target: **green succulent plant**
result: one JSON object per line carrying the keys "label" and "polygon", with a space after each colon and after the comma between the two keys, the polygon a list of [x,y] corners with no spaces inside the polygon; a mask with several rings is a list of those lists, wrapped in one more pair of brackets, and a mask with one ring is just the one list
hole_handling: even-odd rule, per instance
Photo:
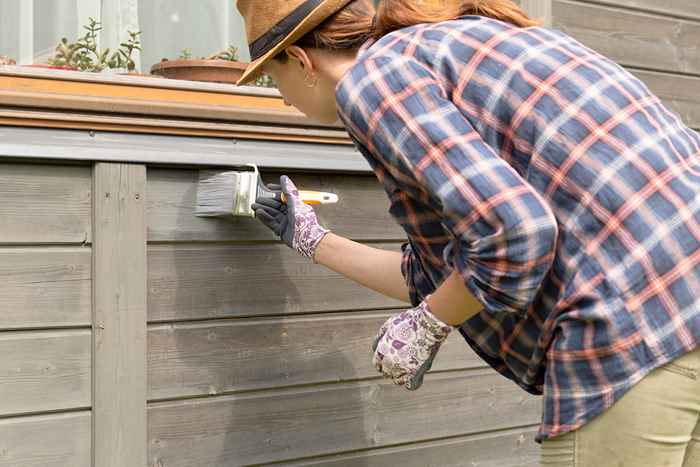
{"label": "green succulent plant", "polygon": [[225,50],[212,55],[206,58],[208,59],[217,60],[238,61],[239,57],[239,49],[236,47],[231,45]]}
{"label": "green succulent plant", "polygon": [[106,69],[126,69],[133,72],[136,67],[133,57],[134,51],[141,51],[140,31],[134,32],[128,31],[129,37],[126,42],[121,42],[119,48],[113,51],[108,48],[100,51],[97,44],[98,33],[102,30],[101,23],[89,17],[89,24],[83,27],[87,32],[74,43],[69,42],[67,38],[63,38],[57,46],[54,57],[49,60],[49,64],[53,66],[69,67],[88,72],[100,72]]}
{"label": "green succulent plant", "polygon": [[191,50],[189,49],[183,49],[179,57],[177,58],[184,60],[188,60],[192,59],[193,56]]}
{"label": "green succulent plant", "polygon": [[277,86],[276,82],[273,80],[271,76],[266,74],[261,74],[254,83],[254,85],[259,87],[276,88]]}

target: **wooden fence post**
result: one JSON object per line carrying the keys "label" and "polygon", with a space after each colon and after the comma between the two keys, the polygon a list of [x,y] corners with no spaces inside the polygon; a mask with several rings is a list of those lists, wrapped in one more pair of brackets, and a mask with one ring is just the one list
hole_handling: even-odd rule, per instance
{"label": "wooden fence post", "polygon": [[146,172],[145,165],[109,163],[96,163],[93,174],[93,366],[93,454],[93,467],[143,467],[147,465],[146,366],[146,226],[145,214]]}

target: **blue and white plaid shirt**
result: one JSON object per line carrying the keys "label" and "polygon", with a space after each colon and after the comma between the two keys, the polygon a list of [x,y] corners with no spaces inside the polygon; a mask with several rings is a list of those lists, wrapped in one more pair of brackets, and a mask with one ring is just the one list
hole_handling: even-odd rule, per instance
{"label": "blue and white plaid shirt", "polygon": [[357,62],[336,87],[339,113],[355,143],[371,165],[391,200],[390,212],[408,234],[402,268],[415,306],[455,270],[461,274],[469,291],[483,304],[483,310],[460,327],[461,334],[487,363],[531,393],[544,395],[543,419],[538,440],[575,430],[609,407],[649,372],[698,346],[700,332],[700,137],[672,114],[646,86],[620,66],[560,32],[539,27],[521,28],[479,16],[466,16],[457,20],[402,29],[362,47]]}

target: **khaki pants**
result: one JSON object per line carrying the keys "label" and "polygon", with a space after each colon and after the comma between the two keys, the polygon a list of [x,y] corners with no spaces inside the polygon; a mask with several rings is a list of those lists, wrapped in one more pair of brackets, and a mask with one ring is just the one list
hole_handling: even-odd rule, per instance
{"label": "khaki pants", "polygon": [[578,430],[543,442],[541,452],[541,466],[551,467],[700,467],[700,348],[672,362],[651,372],[609,409]]}

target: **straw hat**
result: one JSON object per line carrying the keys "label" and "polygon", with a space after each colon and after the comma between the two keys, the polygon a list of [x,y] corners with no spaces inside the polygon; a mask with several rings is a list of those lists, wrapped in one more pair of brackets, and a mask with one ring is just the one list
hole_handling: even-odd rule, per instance
{"label": "straw hat", "polygon": [[237,84],[241,85],[255,78],[260,72],[263,64],[297,41],[332,15],[347,5],[352,0],[237,0],[237,6],[246,23],[247,36],[251,55],[251,62]]}

